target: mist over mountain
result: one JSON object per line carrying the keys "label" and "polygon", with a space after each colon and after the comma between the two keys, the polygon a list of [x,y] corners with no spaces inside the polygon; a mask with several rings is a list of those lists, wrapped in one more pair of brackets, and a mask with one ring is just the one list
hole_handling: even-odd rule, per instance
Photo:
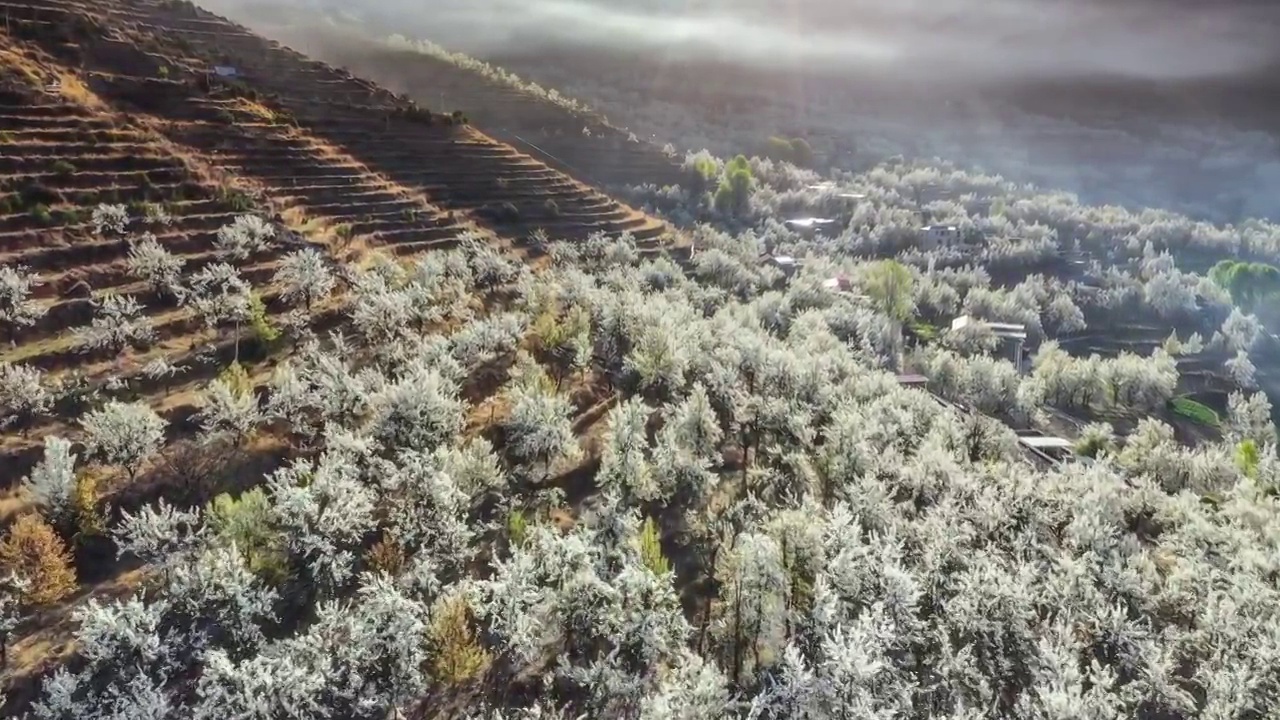
{"label": "mist over mountain", "polygon": [[[846,138],[884,152],[940,157],[1006,174],[1015,179],[1072,190],[1092,202],[1161,205],[1227,222],[1249,215],[1280,216],[1280,3],[1251,1],[1200,2],[1191,0],[628,0],[205,0],[204,5],[324,59],[324,42],[304,28],[324,18],[383,37],[396,34],[429,40],[513,70],[522,76],[602,106],[615,120],[679,143],[733,153],[743,148],[712,145],[720,139],[790,131],[812,139]],[[661,107],[687,108],[707,131],[662,134]],[[729,137],[712,129],[726,121],[740,132]]]}
{"label": "mist over mountain", "polygon": [[[1184,0],[672,0],[485,0],[436,0],[428,4],[415,0],[318,0],[311,5],[402,28],[428,28],[477,54],[570,44],[653,52],[766,65],[833,65],[842,70],[866,69],[931,77],[997,80],[1105,75],[1160,80],[1223,78],[1259,73],[1274,65],[1280,57],[1275,41],[1280,13],[1273,2],[1188,2]],[[244,6],[234,0],[217,0],[211,8]]]}

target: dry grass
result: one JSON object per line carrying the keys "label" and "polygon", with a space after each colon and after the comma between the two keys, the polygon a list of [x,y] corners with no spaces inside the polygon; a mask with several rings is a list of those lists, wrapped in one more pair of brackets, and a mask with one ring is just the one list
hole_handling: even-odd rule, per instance
{"label": "dry grass", "polygon": [[242,98],[238,98],[230,103],[230,107],[234,109],[247,114],[269,124],[275,124],[281,122],[279,115],[274,111],[261,103]]}
{"label": "dry grass", "polygon": [[0,674],[0,686],[7,684],[20,685],[22,679],[34,676],[51,665],[67,658],[74,650],[72,639],[75,628],[72,618],[73,613],[92,599],[100,601],[128,596],[146,580],[146,569],[136,568],[124,571],[109,580],[88,588],[84,588],[68,601],[40,613],[16,632],[9,646],[8,664]]}
{"label": "dry grass", "polygon": [[15,72],[34,86],[43,86],[51,75],[49,71],[17,48],[9,36],[0,29],[0,65]]}
{"label": "dry grass", "polygon": [[89,89],[75,73],[59,71],[57,75],[60,83],[60,93],[63,98],[73,103],[95,110],[105,110],[108,106],[103,100]]}

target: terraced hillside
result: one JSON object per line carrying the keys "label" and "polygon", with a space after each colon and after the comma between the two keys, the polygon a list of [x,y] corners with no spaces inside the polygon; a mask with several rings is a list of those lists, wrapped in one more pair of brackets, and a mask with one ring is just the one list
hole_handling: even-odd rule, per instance
{"label": "terraced hillside", "polygon": [[[577,240],[595,233],[632,234],[641,248],[657,248],[666,226],[448,116],[433,114],[391,93],[180,2],[22,0],[0,4],[0,147],[0,266],[31,286],[28,307],[37,320],[4,324],[12,342],[0,351],[0,362],[39,370],[61,388],[58,404],[84,404],[112,375],[122,376],[131,396],[146,400],[180,429],[196,410],[196,393],[233,358],[263,362],[251,374],[260,377],[272,361],[268,342],[253,353],[240,346],[251,332],[216,327],[139,277],[133,257],[145,232],[180,266],[184,279],[229,269],[264,306],[263,323],[297,330],[299,309],[286,302],[277,275],[283,258],[310,247],[331,264],[358,260],[371,249],[402,256],[455,246],[463,234],[478,236],[507,253],[527,255],[526,238],[542,229],[553,239]],[[5,486],[26,472],[45,434],[63,431],[57,418],[79,414],[59,405],[4,436]],[[265,218],[274,238],[231,259],[216,241],[220,230],[245,215]],[[121,342],[87,349],[81,331],[96,322],[138,331]],[[320,301],[301,321],[312,331],[323,331],[342,319],[338,301]],[[126,232],[94,220],[93,210],[108,204],[130,217]],[[213,73],[214,64],[236,67],[238,77],[224,80]]]}
{"label": "terraced hillside", "polygon": [[406,94],[424,104],[465,108],[469,118],[487,133],[573,175],[606,187],[622,187],[647,183],[678,184],[681,179],[677,163],[655,143],[634,136],[595,113],[539,97],[473,70],[447,61],[410,46],[401,46],[362,35],[359,29],[305,24],[305,18],[294,18],[295,24],[265,24],[259,29],[308,53]]}
{"label": "terraced hillside", "polygon": [[[658,238],[666,229],[659,223],[617,203],[586,186],[470,128],[431,120],[411,103],[371,84],[252,34],[243,28],[187,4],[164,1],[78,4],[45,0],[2,5],[12,20],[26,25],[36,42],[57,46],[70,38],[37,31],[41,27],[74,27],[92,13],[102,33],[86,30],[76,38],[96,83],[111,87],[110,94],[162,116],[188,121],[174,139],[206,149],[215,142],[229,143],[216,125],[235,124],[238,132],[260,135],[295,128],[357,161],[335,159],[422,194],[444,210],[459,212],[505,236],[520,238],[540,228],[553,237],[579,238],[601,229],[611,233],[632,232],[640,241]],[[369,202],[368,219],[350,218],[360,232],[392,232],[394,223],[379,221],[391,208],[367,186],[353,186],[344,192],[352,203]],[[273,169],[260,177],[268,189],[295,167],[296,141],[273,152],[251,151]],[[235,67],[239,77],[233,83],[203,82],[225,93],[192,91],[192,81],[203,81],[216,63]],[[334,173],[311,171],[336,186]],[[242,127],[246,112],[254,117],[252,127]],[[238,172],[253,174],[245,165],[231,163]]]}

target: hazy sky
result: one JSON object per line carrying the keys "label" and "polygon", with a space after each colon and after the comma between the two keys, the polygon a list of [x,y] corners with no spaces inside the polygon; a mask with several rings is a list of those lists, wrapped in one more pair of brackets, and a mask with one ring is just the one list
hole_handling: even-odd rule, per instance
{"label": "hazy sky", "polygon": [[[685,54],[692,52],[750,63],[812,64],[954,76],[1065,76],[1102,73],[1157,79],[1211,77],[1255,68],[1276,58],[1280,3],[1224,0],[278,0],[284,4],[304,2],[381,17],[409,35],[425,35],[448,46],[451,36],[470,51],[509,51],[534,43],[604,44],[614,48]],[[239,0],[207,0],[203,4],[217,10]]]}

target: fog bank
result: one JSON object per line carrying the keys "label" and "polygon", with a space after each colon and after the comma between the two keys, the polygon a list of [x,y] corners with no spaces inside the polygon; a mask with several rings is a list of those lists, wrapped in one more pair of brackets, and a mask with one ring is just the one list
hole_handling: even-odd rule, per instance
{"label": "fog bank", "polygon": [[[1280,8],[1274,3],[1172,0],[635,0],[364,0],[281,0],[254,6],[280,5],[345,13],[385,29],[426,36],[472,54],[508,54],[549,46],[583,46],[766,66],[816,66],[961,80],[1014,80],[1108,76],[1155,80],[1196,80],[1259,73],[1280,60],[1275,38],[1280,35]],[[252,24],[255,8],[239,0],[207,0],[201,4]]]}

